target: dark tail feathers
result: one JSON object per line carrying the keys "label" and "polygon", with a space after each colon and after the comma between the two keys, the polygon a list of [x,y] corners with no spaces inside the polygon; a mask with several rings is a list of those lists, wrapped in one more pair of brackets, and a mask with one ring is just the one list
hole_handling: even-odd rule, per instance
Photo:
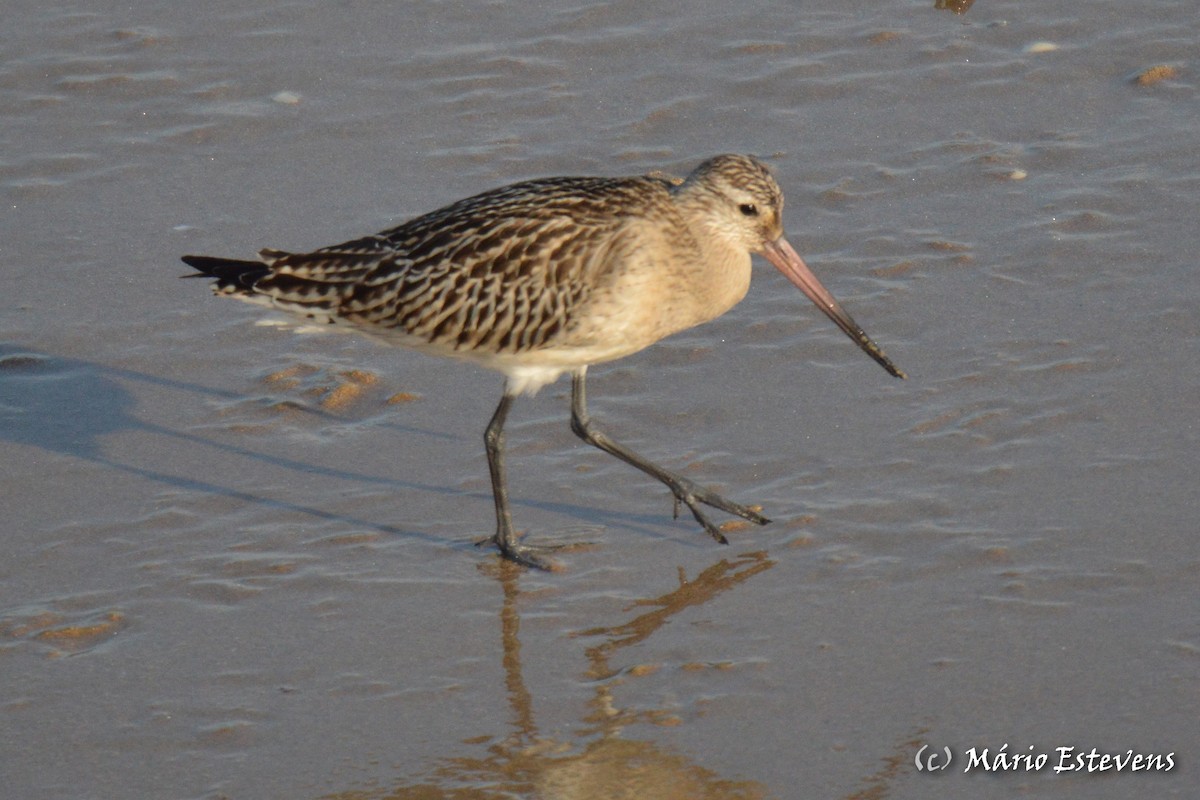
{"label": "dark tail feathers", "polygon": [[184,255],[182,261],[197,270],[197,274],[181,276],[187,278],[211,277],[217,279],[217,289],[236,292],[252,292],[254,284],[261,278],[269,274],[267,265],[259,261],[247,261],[204,256]]}

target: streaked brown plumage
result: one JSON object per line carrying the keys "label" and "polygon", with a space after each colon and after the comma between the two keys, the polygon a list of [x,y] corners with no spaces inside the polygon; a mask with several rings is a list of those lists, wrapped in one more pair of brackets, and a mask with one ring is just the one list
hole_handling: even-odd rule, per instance
{"label": "streaked brown plumage", "polygon": [[749,289],[751,253],[763,253],[862,348],[894,376],[904,377],[821,285],[782,236],[783,194],[763,163],[751,157],[727,155],[706,160],[684,180],[657,175],[618,178],[566,177],[520,182],[465,199],[381,233],[304,254],[263,249],[258,262],[185,255],[184,261],[217,281],[213,290],[330,323],[345,324],[395,344],[476,362],[507,375],[507,388],[485,435],[497,512],[497,530],[492,539],[506,557],[527,565],[546,567],[532,547],[518,543],[509,512],[503,461],[503,423],[516,394],[533,392],[568,371],[573,375],[572,428],[580,437],[661,480],[716,540],[726,540],[698,506],[709,505],[761,524],[768,520],[640,457],[595,430],[586,414],[586,366],[627,356],[666,336],[717,317],[737,303]]}

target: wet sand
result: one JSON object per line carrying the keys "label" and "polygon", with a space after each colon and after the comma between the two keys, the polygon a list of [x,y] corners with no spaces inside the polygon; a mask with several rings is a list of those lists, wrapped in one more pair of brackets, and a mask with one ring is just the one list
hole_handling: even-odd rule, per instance
{"label": "wet sand", "polygon": [[[1200,320],[1195,6],[1184,0],[1141,9],[1122,3],[975,3],[960,15],[929,2],[804,5],[569,5],[211,5],[201,15],[164,2],[106,13],[45,5],[9,11],[0,40],[0,254],[5,282],[0,312],[0,536],[0,773],[12,798],[489,797],[1069,798],[1192,797],[1199,782],[1200,558],[1196,480]],[[577,543],[558,574],[523,573],[473,545],[494,523],[481,434],[501,390],[500,376],[346,336],[304,334],[178,277],[186,251],[248,257],[259,247],[313,248],[372,232],[476,191],[536,175],[685,172],[705,156],[733,150],[767,157],[787,194],[786,227],[797,250],[911,379],[891,380],[770,268],[758,269],[749,297],[726,317],[590,374],[592,416],[626,444],[773,517],[769,528],[730,526],[731,547],[718,547],[641,474],[579,443],[569,432],[566,382],[516,405],[509,430],[514,515],[531,537]],[[1138,756],[1158,768],[1055,772],[1061,749]],[[992,776],[969,755],[1004,748],[1018,769]],[[936,775],[915,766],[946,747],[955,761]]]}

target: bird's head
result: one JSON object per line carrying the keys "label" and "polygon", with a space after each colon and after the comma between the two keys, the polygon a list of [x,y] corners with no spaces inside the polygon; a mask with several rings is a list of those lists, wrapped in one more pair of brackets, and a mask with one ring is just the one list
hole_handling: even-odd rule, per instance
{"label": "bird's head", "polygon": [[690,202],[702,205],[702,215],[708,229],[722,240],[745,252],[762,254],[863,350],[893,376],[906,377],[858,325],[809,269],[785,237],[782,220],[784,201],[783,193],[765,164],[753,156],[739,155],[719,155],[706,160],[695,169],[676,191]]}

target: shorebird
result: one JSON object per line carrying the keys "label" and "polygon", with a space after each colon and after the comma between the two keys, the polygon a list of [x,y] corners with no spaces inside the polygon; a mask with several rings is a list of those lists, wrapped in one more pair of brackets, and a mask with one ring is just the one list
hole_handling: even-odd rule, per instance
{"label": "shorebird", "polygon": [[183,261],[214,281],[214,292],[281,309],[325,323],[345,325],[387,342],[474,362],[507,376],[502,397],[484,433],[496,515],[496,531],[490,539],[503,556],[527,567],[551,568],[541,553],[554,547],[521,543],[511,517],[504,463],[504,424],[516,397],[533,393],[568,372],[572,377],[571,428],[582,440],[642,470],[671,489],[676,518],[682,503],[715,541],[728,541],[701,507],[706,505],[761,525],[769,519],[639,455],[595,428],[586,410],[587,367],[633,354],[669,335],[717,318],[741,301],[750,286],[752,254],[763,254],[853,341],[893,376],[905,377],[815,277],[783,235],[783,194],[764,162],[746,155],[720,155],[702,162],[684,180],[657,173],[631,177],[559,177],[525,181],[475,195],[382,232],[304,254],[264,249],[255,261],[184,255]]}

